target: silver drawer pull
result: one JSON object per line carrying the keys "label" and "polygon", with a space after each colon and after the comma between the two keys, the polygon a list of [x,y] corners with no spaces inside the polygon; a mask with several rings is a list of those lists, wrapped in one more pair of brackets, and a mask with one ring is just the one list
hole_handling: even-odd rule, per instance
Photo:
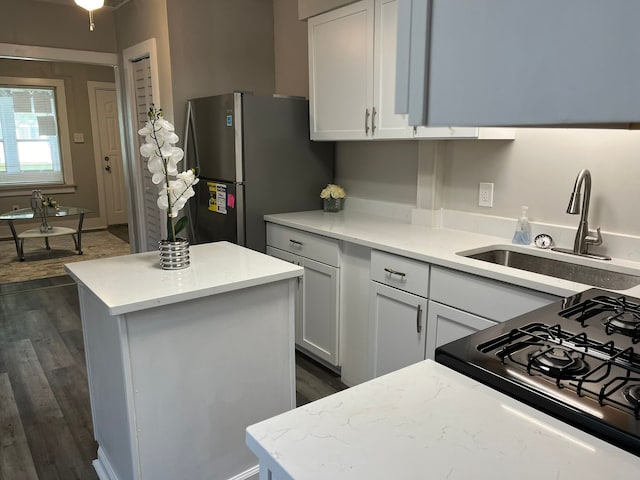
{"label": "silver drawer pull", "polygon": [[417,308],[417,312],[416,325],[417,333],[420,333],[421,331],[421,318],[422,310],[421,305],[418,305]]}
{"label": "silver drawer pull", "polygon": [[292,239],[290,239],[290,242],[295,245],[300,246],[304,245],[303,244],[303,242]]}
{"label": "silver drawer pull", "polygon": [[384,271],[390,274],[391,275],[397,275],[404,278],[406,275],[405,273],[397,271],[387,267],[388,268],[384,268]]}

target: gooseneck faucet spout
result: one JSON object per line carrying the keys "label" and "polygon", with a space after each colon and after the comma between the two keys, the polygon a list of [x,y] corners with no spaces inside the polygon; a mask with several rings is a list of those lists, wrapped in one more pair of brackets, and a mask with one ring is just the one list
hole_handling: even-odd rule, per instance
{"label": "gooseneck faucet spout", "polygon": [[[596,229],[595,236],[589,232],[588,218],[591,190],[591,175],[589,169],[582,169],[577,176],[566,212],[575,215],[580,213],[581,215],[574,242],[574,249],[570,250],[558,248],[553,250],[606,260],[610,260],[610,257],[601,255],[590,254],[588,251],[589,245],[596,246],[603,244],[603,239],[599,227]],[[584,188],[584,195],[581,194]]]}
{"label": "gooseneck faucet spout", "polygon": [[[597,236],[594,238],[589,237],[588,218],[591,190],[591,175],[589,169],[582,169],[577,176],[567,209],[568,214],[576,214],[581,213],[581,216],[574,243],[574,253],[579,254],[587,254],[589,244],[598,245],[602,244],[602,239],[599,227],[597,230]],[[581,188],[584,183],[584,195],[581,207],[580,206]]]}

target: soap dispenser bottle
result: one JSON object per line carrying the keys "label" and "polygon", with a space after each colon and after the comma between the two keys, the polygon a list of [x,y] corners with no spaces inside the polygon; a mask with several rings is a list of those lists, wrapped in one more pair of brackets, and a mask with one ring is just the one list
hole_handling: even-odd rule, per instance
{"label": "soap dispenser bottle", "polygon": [[521,206],[522,210],[520,218],[518,219],[516,229],[512,241],[513,244],[529,245],[531,240],[531,230],[527,214],[528,206]]}

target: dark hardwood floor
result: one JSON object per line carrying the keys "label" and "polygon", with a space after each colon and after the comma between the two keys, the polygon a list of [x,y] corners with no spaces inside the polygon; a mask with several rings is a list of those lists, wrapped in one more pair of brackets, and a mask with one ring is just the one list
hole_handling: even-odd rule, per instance
{"label": "dark hardwood floor", "polygon": [[[94,480],[98,478],[91,465],[97,449],[93,436],[81,324],[76,286],[68,275],[24,282],[0,285],[0,480],[75,480]],[[296,354],[296,386],[298,406],[346,388],[337,376],[304,355]]]}

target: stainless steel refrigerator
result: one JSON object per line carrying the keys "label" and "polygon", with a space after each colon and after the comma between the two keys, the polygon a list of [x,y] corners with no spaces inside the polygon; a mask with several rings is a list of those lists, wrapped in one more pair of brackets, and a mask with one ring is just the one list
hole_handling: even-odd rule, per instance
{"label": "stainless steel refrigerator", "polygon": [[198,168],[200,181],[196,186],[196,197],[188,202],[189,241],[196,244],[225,240],[259,251],[265,252],[265,214],[321,209],[320,191],[334,178],[334,144],[330,142],[313,142],[309,140],[309,120],[308,101],[302,98],[275,96],[260,96],[244,93],[231,93],[209,97],[188,100],[184,148],[185,152],[185,168]]}

